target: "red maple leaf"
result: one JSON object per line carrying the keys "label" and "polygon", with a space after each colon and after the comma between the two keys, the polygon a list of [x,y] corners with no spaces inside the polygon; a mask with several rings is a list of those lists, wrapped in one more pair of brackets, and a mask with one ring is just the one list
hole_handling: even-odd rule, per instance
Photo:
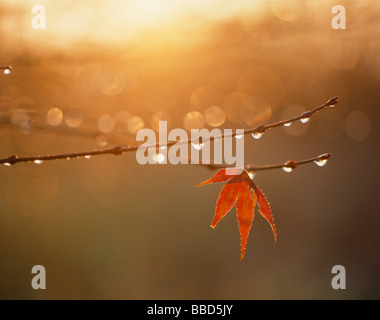
{"label": "red maple leaf", "polygon": [[269,223],[273,231],[275,242],[277,239],[277,234],[273,218],[269,204],[263,192],[254,184],[247,171],[243,170],[241,174],[237,175],[230,175],[226,174],[226,169],[221,169],[211,178],[197,185],[196,187],[217,182],[223,182],[228,181],[221,190],[216,204],[215,214],[211,224],[211,228],[215,228],[217,224],[232,208],[236,204],[236,209],[240,235],[240,260],[244,259],[247,241],[254,217],[254,209],[257,203],[258,203],[260,213]]}

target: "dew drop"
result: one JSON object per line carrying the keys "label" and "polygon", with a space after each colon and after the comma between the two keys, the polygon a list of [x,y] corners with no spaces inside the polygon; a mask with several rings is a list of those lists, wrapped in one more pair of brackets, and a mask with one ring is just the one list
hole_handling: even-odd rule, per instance
{"label": "dew drop", "polygon": [[314,163],[321,167],[325,166],[327,164],[328,160],[329,159],[317,159],[319,160],[315,160]]}
{"label": "dew drop", "polygon": [[155,157],[155,161],[156,163],[160,163],[164,162],[165,158],[165,157],[164,155],[159,153],[159,155],[158,153]]}
{"label": "dew drop", "polygon": [[87,155],[83,157],[86,159],[91,159],[93,157],[91,155]]}
{"label": "dew drop", "polygon": [[253,180],[256,175],[257,174],[253,171],[249,171],[248,174],[251,180]]}
{"label": "dew drop", "polygon": [[13,165],[10,163],[4,163],[4,166],[8,166],[9,167]]}
{"label": "dew drop", "polygon": [[197,150],[200,150],[204,147],[205,143],[192,143],[192,147]]}
{"label": "dew drop", "polygon": [[42,160],[35,160],[34,163],[40,165],[44,163],[44,161]]}
{"label": "dew drop", "polygon": [[293,168],[287,166],[283,166],[282,168],[284,171],[289,173],[293,171]]}
{"label": "dew drop", "polygon": [[328,106],[331,108],[334,108],[336,106],[333,104]]}
{"label": "dew drop", "polygon": [[263,136],[264,132],[256,131],[251,134],[254,139],[259,139]]}
{"label": "dew drop", "polygon": [[284,123],[285,128],[286,127],[290,127],[292,123],[290,122],[286,122],[288,123]]}
{"label": "dew drop", "polygon": [[308,112],[305,112],[302,114],[300,119],[301,123],[305,123],[304,124],[308,122],[309,122],[310,118],[312,114],[312,112],[310,111],[306,111]]}
{"label": "dew drop", "polygon": [[10,66],[6,66],[8,67],[3,68],[3,73],[4,75],[8,75],[12,73],[12,67]]}

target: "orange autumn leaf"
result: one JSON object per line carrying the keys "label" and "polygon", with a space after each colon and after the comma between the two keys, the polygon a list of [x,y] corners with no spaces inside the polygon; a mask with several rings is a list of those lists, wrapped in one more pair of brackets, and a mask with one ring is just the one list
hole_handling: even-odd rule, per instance
{"label": "orange autumn leaf", "polygon": [[200,186],[217,182],[223,182],[228,180],[233,177],[236,177],[236,175],[227,175],[226,173],[226,169],[221,169],[211,178],[195,186]]}
{"label": "orange autumn leaf", "polygon": [[247,174],[239,184],[239,189],[238,198],[236,204],[236,208],[239,228],[240,236],[240,261],[244,258],[246,247],[247,242],[250,230],[253,222],[254,216],[254,208],[256,204],[256,200],[257,198],[255,192],[253,198],[252,197],[251,190],[248,179],[251,180]]}
{"label": "orange autumn leaf", "polygon": [[227,175],[225,169],[221,169],[211,178],[197,185],[200,186],[217,182],[223,182],[228,181],[221,190],[216,204],[215,214],[211,224],[214,229],[217,224],[232,208],[236,204],[236,209],[240,235],[240,261],[244,258],[248,236],[253,222],[254,214],[254,209],[257,202],[259,205],[259,211],[264,218],[270,223],[276,240],[277,236],[273,218],[269,204],[261,190],[256,186],[250,178],[247,172],[244,169],[240,175]]}
{"label": "orange autumn leaf", "polygon": [[261,190],[256,186],[256,187],[255,191],[258,197],[259,211],[264,218],[268,221],[272,229],[274,237],[275,243],[277,240],[277,232],[275,227],[274,220],[272,215],[270,206],[265,196]]}

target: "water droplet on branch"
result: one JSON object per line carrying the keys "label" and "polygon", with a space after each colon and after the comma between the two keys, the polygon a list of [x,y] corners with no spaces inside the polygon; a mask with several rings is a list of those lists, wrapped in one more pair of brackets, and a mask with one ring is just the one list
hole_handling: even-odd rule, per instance
{"label": "water droplet on branch", "polygon": [[34,163],[38,165],[40,165],[44,163],[44,161],[42,160],[35,160]]}
{"label": "water droplet on branch", "polygon": [[292,123],[290,122],[286,122],[288,123],[284,123],[285,128],[286,127],[290,127]]}
{"label": "water droplet on branch", "polygon": [[254,132],[251,134],[254,139],[259,139],[263,136],[264,132],[254,131],[256,132]]}
{"label": "water droplet on branch", "polygon": [[329,159],[317,159],[319,160],[315,160],[314,163],[321,167],[325,166],[327,164],[328,160]]}
{"label": "water droplet on branch", "polygon": [[12,68],[11,66],[7,66],[3,68],[3,73],[4,75],[8,75],[12,73]]}
{"label": "water droplet on branch", "polygon": [[321,167],[325,165],[326,165],[326,164],[330,158],[331,156],[331,154],[327,153],[322,155],[321,155],[313,162],[316,164]]}
{"label": "water droplet on branch", "polygon": [[165,158],[166,157],[162,154],[157,154],[155,157],[155,162],[160,164],[160,163],[164,162]]}
{"label": "water droplet on branch", "polygon": [[192,147],[197,150],[200,150],[204,147],[205,143],[192,143]]}
{"label": "water droplet on branch", "polygon": [[293,171],[297,166],[297,165],[294,160],[290,160],[285,163],[285,164],[282,168],[285,172],[289,172],[289,173]]}
{"label": "water droplet on branch", "polygon": [[282,167],[282,168],[284,171],[289,173],[293,171],[293,168],[285,166]]}
{"label": "water droplet on branch", "polygon": [[305,124],[305,123],[309,122],[310,118],[312,114],[313,113],[309,111],[304,113],[303,113],[301,117],[300,122]]}

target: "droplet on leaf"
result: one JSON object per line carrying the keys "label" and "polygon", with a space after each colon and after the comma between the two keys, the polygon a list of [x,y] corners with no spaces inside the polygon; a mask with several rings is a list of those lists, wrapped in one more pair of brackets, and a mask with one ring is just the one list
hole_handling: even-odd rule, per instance
{"label": "droplet on leaf", "polygon": [[253,171],[249,171],[248,174],[251,180],[253,180],[256,175],[257,174]]}

